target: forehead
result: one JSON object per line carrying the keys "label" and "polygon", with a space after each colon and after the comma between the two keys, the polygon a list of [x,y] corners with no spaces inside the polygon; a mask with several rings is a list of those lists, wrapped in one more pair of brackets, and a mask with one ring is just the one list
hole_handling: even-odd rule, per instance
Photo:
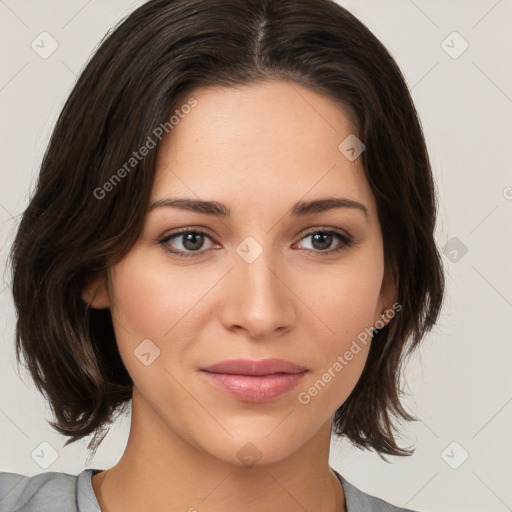
{"label": "forehead", "polygon": [[237,87],[213,87],[197,89],[183,100],[184,105],[192,95],[198,104],[183,115],[159,146],[157,156],[157,170],[152,198],[181,195],[213,198],[231,205],[269,207],[277,201],[291,203],[301,198],[308,199],[314,196],[333,194],[364,202],[371,213],[374,208],[374,201],[362,168],[361,157],[351,162],[338,147],[347,137],[354,134],[355,128],[348,111],[327,97],[295,83],[274,81]]}

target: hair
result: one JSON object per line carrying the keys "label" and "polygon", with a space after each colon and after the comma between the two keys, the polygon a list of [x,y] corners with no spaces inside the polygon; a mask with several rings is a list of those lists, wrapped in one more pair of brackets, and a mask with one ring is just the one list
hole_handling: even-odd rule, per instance
{"label": "hair", "polygon": [[[396,422],[416,420],[401,406],[401,373],[404,361],[435,323],[443,302],[444,282],[441,259],[434,240],[436,213],[435,186],[421,125],[402,73],[382,43],[354,16],[332,0],[151,0],[135,10],[106,35],[79,77],[60,114],[43,158],[36,187],[21,220],[11,252],[13,297],[17,315],[15,339],[18,366],[21,352],[38,390],[47,398],[56,421],[49,424],[68,439],[65,445],[94,433],[88,448],[96,450],[114,416],[131,401],[133,382],[119,355],[110,310],[92,308],[82,299],[82,291],[93,277],[106,276],[110,267],[126,254],[140,236],[155,175],[155,150],[135,161],[132,155],[149,141],[158,126],[169,126],[169,115],[197,88],[215,86],[237,87],[280,79],[307,87],[331,99],[351,113],[358,135],[367,148],[361,155],[365,175],[375,197],[383,236],[384,259],[396,283],[396,301],[403,307],[390,324],[374,333],[363,372],[353,391],[333,416],[333,431],[362,449],[374,450],[380,455],[409,455],[414,451],[398,447]],[[112,182],[116,173],[123,183]]]}

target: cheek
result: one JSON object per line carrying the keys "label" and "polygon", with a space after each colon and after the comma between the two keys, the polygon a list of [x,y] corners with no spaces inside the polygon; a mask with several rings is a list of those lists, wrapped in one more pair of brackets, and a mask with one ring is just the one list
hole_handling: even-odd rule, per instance
{"label": "cheek", "polygon": [[155,371],[161,366],[163,360],[168,354],[162,342],[163,333],[170,330],[179,319],[180,305],[174,297],[180,297],[180,290],[170,289],[168,284],[161,276],[161,268],[150,263],[138,249],[132,249],[128,256],[114,266],[111,271],[111,281],[113,285],[111,300],[111,309],[118,348],[125,367],[138,388],[144,389],[149,382],[161,379],[166,380],[162,372]]}
{"label": "cheek", "polygon": [[[372,337],[372,331],[378,307],[383,273],[383,268],[378,257],[368,257],[348,262],[327,273],[310,276],[301,283],[302,292],[313,312],[318,315],[319,320],[314,323],[319,330],[316,335],[316,350],[309,354],[314,357],[315,368],[308,380],[301,388],[298,402],[306,406],[317,414],[332,413],[347,399],[360,377],[368,355]],[[377,249],[374,254],[380,255]]]}
{"label": "cheek", "polygon": [[143,339],[155,337],[157,332],[156,327],[162,322],[162,310],[167,305],[163,287],[159,287],[152,277],[150,272],[130,258],[119,263],[112,269],[112,280],[115,284],[111,310],[114,320],[119,329],[120,340],[128,340],[140,343]]}
{"label": "cheek", "polygon": [[[198,275],[198,271],[193,266],[181,267],[174,266],[153,251],[147,251],[135,246],[125,259],[117,263],[111,270],[111,281],[113,285],[111,301],[111,308],[118,347],[125,366],[134,381],[141,391],[149,386],[156,386],[155,390],[164,388],[160,385],[169,385],[169,376],[162,370],[179,368],[180,372],[190,366],[189,354],[201,336],[201,330],[210,317],[206,314],[204,309],[208,304],[208,293],[219,279],[218,273],[209,273]],[[146,367],[138,356],[150,352],[149,361],[156,355],[153,362]]]}
{"label": "cheek", "polygon": [[323,271],[303,277],[301,284],[297,283],[302,291],[301,295],[305,300],[324,326],[322,330],[326,335],[322,337],[333,348],[342,349],[366,329],[373,327],[378,310],[383,274],[383,264],[377,249],[374,257],[370,251],[366,251],[369,256],[361,255],[355,256],[352,261],[348,259],[338,266],[333,266],[327,271]]}
{"label": "cheek", "polygon": [[144,250],[132,250],[128,257],[121,261],[112,270],[112,282],[115,283],[113,292],[112,311],[115,319],[121,327],[123,340],[128,335],[129,339],[142,341],[147,338],[162,341],[188,313],[192,307],[204,293],[198,287],[198,281],[192,273],[188,279],[182,270],[176,269],[171,273],[172,266],[164,263],[159,259],[146,255]]}
{"label": "cheek", "polygon": [[172,346],[172,353],[164,342],[166,332],[169,338],[180,326],[179,322],[189,308],[187,297],[191,294],[190,289],[174,276],[166,276],[167,268],[150,259],[136,245],[128,255],[111,269],[112,294],[111,299],[111,309],[118,348],[123,362],[137,389],[145,397],[158,396],[161,390],[170,388],[174,390],[168,397],[179,396],[179,389],[174,388],[172,379],[167,372],[169,360],[181,360],[180,342],[176,339]]}

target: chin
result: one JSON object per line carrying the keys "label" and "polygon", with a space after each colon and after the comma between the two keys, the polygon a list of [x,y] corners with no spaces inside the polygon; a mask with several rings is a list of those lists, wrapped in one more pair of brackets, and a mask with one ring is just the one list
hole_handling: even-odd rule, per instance
{"label": "chin", "polygon": [[277,421],[267,422],[273,424],[260,428],[241,428],[237,430],[226,427],[233,437],[225,433],[221,436],[212,436],[207,439],[203,438],[200,442],[202,449],[218,460],[222,461],[227,464],[241,467],[251,467],[277,463],[288,458],[298,451],[303,444],[307,442],[308,437],[304,432],[298,433],[296,429],[290,430],[279,424],[283,418],[278,418]]}
{"label": "chin", "polygon": [[264,440],[249,441],[246,437],[243,441],[232,440],[228,445],[221,447],[219,445],[213,446],[210,452],[212,456],[219,460],[223,461],[227,464],[244,468],[249,468],[277,463],[291,456],[299,447],[295,445],[285,444],[281,443],[282,439],[275,439],[274,441]]}

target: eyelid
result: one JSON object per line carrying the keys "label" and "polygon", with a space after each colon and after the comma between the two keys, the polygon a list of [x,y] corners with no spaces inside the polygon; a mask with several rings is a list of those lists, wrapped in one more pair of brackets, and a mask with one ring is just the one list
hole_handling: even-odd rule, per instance
{"label": "eyelid", "polygon": [[301,239],[308,235],[313,234],[319,232],[324,232],[335,233],[345,237],[348,239],[352,238],[350,234],[344,230],[330,226],[314,226],[313,228],[309,228],[304,232],[300,235]]}

